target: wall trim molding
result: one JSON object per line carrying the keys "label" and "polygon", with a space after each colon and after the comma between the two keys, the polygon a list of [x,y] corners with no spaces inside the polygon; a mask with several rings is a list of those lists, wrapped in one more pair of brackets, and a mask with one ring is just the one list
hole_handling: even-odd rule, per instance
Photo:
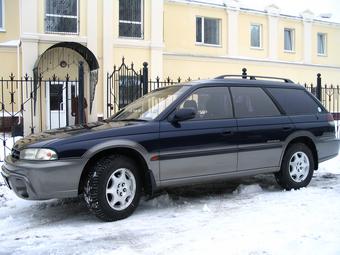
{"label": "wall trim molding", "polygon": [[29,42],[42,43],[46,42],[49,43],[68,42],[75,42],[87,45],[87,37],[83,36],[68,35],[52,34],[37,34],[23,33],[20,38],[22,42]]}
{"label": "wall trim molding", "polygon": [[124,39],[115,39],[113,42],[113,46],[119,48],[134,48],[138,49],[139,48],[146,49],[159,50],[163,50],[165,46],[164,47],[164,43],[158,44],[160,43],[154,43],[151,41],[142,40]]}
{"label": "wall trim molding", "polygon": [[275,64],[292,65],[303,67],[311,67],[328,68],[340,70],[340,66],[327,65],[313,64],[308,64],[301,62],[296,62],[277,60],[264,59],[252,58],[244,57],[238,56],[240,57],[228,56],[216,56],[200,55],[188,54],[178,53],[168,52],[164,52],[163,55],[165,57],[183,58],[194,59],[200,59],[206,61],[206,60],[213,61],[226,61],[230,60],[239,61],[247,61],[257,63]]}

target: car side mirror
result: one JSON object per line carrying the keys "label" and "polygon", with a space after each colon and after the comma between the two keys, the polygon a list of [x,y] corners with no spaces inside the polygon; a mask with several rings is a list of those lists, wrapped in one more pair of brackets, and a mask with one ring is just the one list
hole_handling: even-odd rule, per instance
{"label": "car side mirror", "polygon": [[192,108],[180,108],[182,109],[178,109],[174,114],[172,120],[171,118],[171,122],[178,122],[187,120],[195,118],[196,115],[196,111]]}

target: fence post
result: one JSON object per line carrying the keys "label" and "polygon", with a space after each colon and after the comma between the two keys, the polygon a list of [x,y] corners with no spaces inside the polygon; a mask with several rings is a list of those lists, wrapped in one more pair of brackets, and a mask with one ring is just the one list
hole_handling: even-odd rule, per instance
{"label": "fence post", "polygon": [[316,92],[316,96],[321,103],[322,98],[322,94],[321,83],[321,75],[319,72],[317,75],[317,81]]}
{"label": "fence post", "polygon": [[69,126],[69,90],[68,92],[69,84],[69,79],[70,77],[68,73],[66,76],[66,85],[65,83],[66,89],[66,100],[65,104],[66,110],[66,126]]}
{"label": "fence post", "polygon": [[244,68],[242,70],[242,77],[243,79],[247,79],[247,70],[248,69]]}
{"label": "fence post", "polygon": [[143,95],[146,95],[148,92],[148,64],[149,63],[145,62],[143,64]]}
{"label": "fence post", "polygon": [[78,123],[80,124],[84,124],[84,71],[83,62],[81,61],[79,61],[78,73],[79,77],[79,83],[78,104]]}

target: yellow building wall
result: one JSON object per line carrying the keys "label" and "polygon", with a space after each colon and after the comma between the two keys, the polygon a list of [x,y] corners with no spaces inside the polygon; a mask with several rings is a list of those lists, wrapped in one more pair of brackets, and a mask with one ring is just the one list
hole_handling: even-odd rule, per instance
{"label": "yellow building wall", "polygon": [[322,73],[322,84],[329,84],[340,85],[340,76],[339,69],[335,68],[331,68],[314,66],[309,66],[294,64],[277,63],[266,61],[250,61],[227,58],[216,58],[210,57],[203,58],[195,57],[173,56],[164,56],[164,77],[168,76],[173,79],[180,77],[185,80],[189,77],[194,80],[212,78],[225,74],[232,74],[241,75],[242,71],[242,68],[246,67],[248,75],[258,75],[284,77],[290,79],[295,82],[298,83],[316,84],[317,73]]}
{"label": "yellow building wall", "polygon": [[[327,26],[319,24],[314,23],[312,27],[312,62],[316,64],[327,65],[335,65],[340,66],[340,57],[339,59],[340,53],[340,26],[338,25],[337,27],[330,25]],[[321,32],[319,33],[325,33],[326,35],[326,54],[327,55],[323,56],[318,55],[317,50],[317,33]]]}
{"label": "yellow building wall", "polygon": [[[303,25],[302,21],[291,20],[282,18],[280,20],[279,18],[278,31],[278,56],[279,60],[297,62],[302,62],[303,58]],[[294,45],[293,50],[292,52],[288,52],[284,50],[284,30],[285,28],[294,29]]]}
{"label": "yellow building wall", "polygon": [[[240,13],[239,16],[239,53],[241,56],[245,56],[253,58],[268,58],[268,18],[263,15],[259,15],[248,13]],[[258,24],[262,25],[262,47],[258,49],[259,48],[251,48],[251,39],[250,32],[252,24]]]}
{"label": "yellow building wall", "polygon": [[[17,103],[20,95],[17,92],[16,82],[12,82],[10,77],[12,73],[14,76],[14,80],[18,79],[17,68],[17,54],[16,49],[4,49],[0,48],[0,100],[4,103],[6,111],[12,112],[11,97],[11,92],[14,92],[14,99],[16,103],[13,106],[14,113],[19,110],[20,104]],[[3,96],[3,101],[1,100]]]}
{"label": "yellow building wall", "polygon": [[0,31],[0,43],[12,40],[17,40],[19,39],[20,29],[19,25],[20,21],[19,6],[19,0],[5,0],[5,31]]}
{"label": "yellow building wall", "polygon": [[0,78],[9,79],[9,77],[11,74],[12,72],[16,77],[18,76],[17,71],[17,66],[18,68],[17,61],[17,52],[16,48],[0,48]]}
{"label": "yellow building wall", "polygon": [[[220,8],[209,8],[188,4],[174,4],[166,1],[164,8],[164,35],[165,51],[169,52],[186,53],[202,55],[213,55],[218,56],[227,54],[227,35],[226,31],[227,27],[227,15],[225,10]],[[220,46],[202,45],[196,43],[196,17],[198,16],[220,19]]]}

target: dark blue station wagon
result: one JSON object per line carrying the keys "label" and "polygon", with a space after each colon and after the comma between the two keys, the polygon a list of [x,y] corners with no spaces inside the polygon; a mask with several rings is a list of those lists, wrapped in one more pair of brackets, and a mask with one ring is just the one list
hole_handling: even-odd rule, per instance
{"label": "dark blue station wagon", "polygon": [[129,105],[110,118],[104,121],[52,130],[21,139],[15,144],[11,155],[7,157],[1,172],[8,186],[21,198],[34,200],[73,197],[83,194],[89,209],[99,218],[106,221],[119,220],[130,216],[138,205],[142,192],[151,196],[155,191],[166,187],[208,182],[263,173],[274,173],[279,185],[288,190],[307,186],[320,162],[337,156],[340,144],[335,137],[335,125],[332,117],[317,99],[302,87],[286,79],[248,76],[246,80],[239,77],[222,76],[215,79],[198,81],[171,86],[153,91]]}

